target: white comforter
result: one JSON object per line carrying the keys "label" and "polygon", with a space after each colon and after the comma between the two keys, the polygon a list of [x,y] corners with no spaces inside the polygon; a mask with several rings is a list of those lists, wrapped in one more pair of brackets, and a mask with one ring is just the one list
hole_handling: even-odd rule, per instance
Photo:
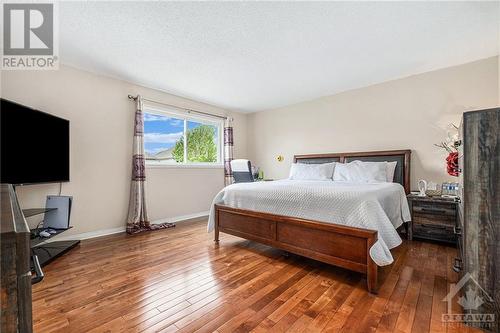
{"label": "white comforter", "polygon": [[280,180],[269,182],[242,183],[229,185],[216,195],[213,201],[208,222],[208,233],[214,229],[214,204],[221,203],[233,207],[331,223],[374,230],[378,230],[378,240],[370,250],[370,254],[375,263],[380,266],[387,265],[394,261],[389,249],[399,246],[402,241],[396,230],[403,222],[410,221],[410,213],[404,189],[399,183],[354,183],[327,181],[314,181]]}

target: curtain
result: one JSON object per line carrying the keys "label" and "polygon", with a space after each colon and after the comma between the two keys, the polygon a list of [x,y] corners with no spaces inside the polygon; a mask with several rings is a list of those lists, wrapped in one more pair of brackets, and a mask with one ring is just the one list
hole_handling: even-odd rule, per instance
{"label": "curtain", "polygon": [[233,134],[232,119],[228,117],[225,121],[224,126],[224,171],[225,181],[224,179],[225,186],[229,185],[233,183],[233,179],[231,167],[230,163],[233,159],[233,145],[234,143],[233,138]]}
{"label": "curtain", "polygon": [[138,233],[142,231],[169,228],[175,226],[173,223],[154,224],[150,224],[147,210],[146,199],[146,191],[145,187],[146,183],[144,149],[144,128],[143,101],[139,94],[136,99],[136,106],[134,128],[132,167],[132,176],[127,224],[127,233],[132,234]]}

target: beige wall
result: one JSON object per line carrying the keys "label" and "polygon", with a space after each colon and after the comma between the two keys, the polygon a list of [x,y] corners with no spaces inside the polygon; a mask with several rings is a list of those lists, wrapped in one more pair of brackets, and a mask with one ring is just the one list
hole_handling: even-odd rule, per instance
{"label": "beige wall", "polygon": [[[497,106],[499,102],[498,65],[498,56],[484,60],[375,85],[330,96],[278,109],[251,114],[248,120],[249,154],[255,164],[262,167],[267,178],[286,178],[294,154],[401,149],[412,149],[411,179],[413,188],[416,188],[416,181],[423,178],[437,182],[454,179],[447,176],[444,169],[445,151],[432,146],[446,137],[446,125],[452,122],[458,125],[463,111]],[[277,162],[276,157],[279,153],[285,156],[284,162]]]}
{"label": "beige wall", "polygon": [[[2,97],[71,120],[71,182],[63,184],[63,193],[74,197],[72,220],[73,230],[67,232],[68,235],[122,227],[125,223],[129,198],[134,104],[127,99],[127,94],[141,94],[150,98],[176,105],[219,114],[229,114],[234,117],[235,147],[235,156],[246,156],[246,115],[228,112],[224,110],[125,82],[64,66],[57,71],[2,71]],[[223,169],[148,168],[148,201],[151,220],[182,216],[208,211],[212,198],[223,186]],[[18,188],[20,202],[23,207],[44,207],[46,194],[57,194],[59,185],[37,185]],[[35,223],[41,218],[34,218],[30,223]]]}

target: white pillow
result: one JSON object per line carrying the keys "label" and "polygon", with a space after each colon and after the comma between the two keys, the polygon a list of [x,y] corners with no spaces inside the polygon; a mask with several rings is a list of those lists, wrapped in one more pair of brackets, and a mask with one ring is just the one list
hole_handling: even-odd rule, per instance
{"label": "white pillow", "polygon": [[397,163],[396,161],[390,162],[385,161],[381,162],[357,161],[359,162],[366,165],[382,164],[383,165],[386,167],[386,181],[389,182],[393,182],[395,170]]}
{"label": "white pillow", "polygon": [[296,163],[292,163],[290,171],[289,179],[296,180],[332,180],[334,170],[336,162],[330,163],[316,164]]}
{"label": "white pillow", "polygon": [[393,182],[394,178],[395,171],[397,164],[397,162],[395,161],[391,162],[387,162],[387,169],[386,167],[387,175],[387,182]]}
{"label": "white pillow", "polygon": [[335,166],[335,170],[333,178],[334,181],[364,182],[366,183],[371,182],[387,182],[387,165],[386,167],[387,162],[367,163],[360,161],[355,160],[349,163],[339,163]]}

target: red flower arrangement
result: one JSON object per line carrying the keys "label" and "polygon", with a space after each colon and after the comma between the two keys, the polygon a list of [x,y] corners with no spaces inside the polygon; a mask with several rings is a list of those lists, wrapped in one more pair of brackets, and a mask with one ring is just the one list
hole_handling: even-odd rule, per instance
{"label": "red flower arrangement", "polygon": [[457,177],[459,176],[458,156],[458,152],[454,151],[456,152],[451,152],[446,159],[447,165],[447,171],[449,175]]}
{"label": "red flower arrangement", "polygon": [[448,156],[446,158],[446,165],[447,173],[452,176],[459,177],[460,169],[458,163],[458,154],[457,147],[460,145],[460,141],[458,141],[458,127],[453,124],[449,125],[450,130],[448,133],[448,139],[444,142],[439,143],[441,144],[433,144],[437,147],[445,149],[448,153]]}

